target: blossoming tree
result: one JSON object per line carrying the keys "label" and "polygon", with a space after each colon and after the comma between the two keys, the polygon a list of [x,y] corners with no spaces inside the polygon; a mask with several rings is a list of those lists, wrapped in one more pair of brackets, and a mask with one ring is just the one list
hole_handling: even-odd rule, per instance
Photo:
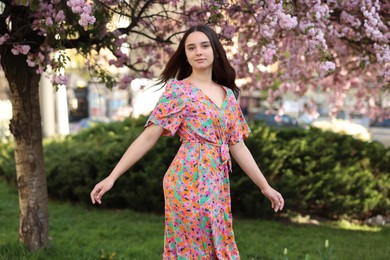
{"label": "blossoming tree", "polygon": [[[151,77],[172,53],[181,34],[188,26],[200,23],[213,24],[220,36],[237,71],[238,78],[245,78],[248,85],[268,92],[268,100],[271,104],[281,94],[287,92],[303,95],[311,88],[331,93],[329,103],[333,108],[333,113],[342,107],[346,93],[354,93],[356,110],[377,117],[384,116],[388,107],[383,96],[389,92],[390,64],[390,5],[389,1],[369,0],[339,1],[333,0],[282,0],[232,1],[228,0],[196,1],[158,0],[130,1],[108,0],[0,0],[0,61],[10,87],[13,115],[10,128],[15,140],[15,157],[20,203],[20,218],[19,239],[31,249],[39,249],[48,245],[47,191],[43,163],[41,124],[39,101],[39,82],[42,72],[51,66],[53,86],[67,84],[67,76],[63,73],[68,59],[65,49],[74,49],[86,58],[88,69],[105,83],[107,87],[127,86],[135,76]],[[123,77],[115,80],[108,71],[106,66],[127,67],[130,72]],[[277,69],[266,73],[263,67],[272,64]],[[107,50],[113,54],[107,59],[107,66],[102,65]],[[117,23],[119,16],[126,22]]]}

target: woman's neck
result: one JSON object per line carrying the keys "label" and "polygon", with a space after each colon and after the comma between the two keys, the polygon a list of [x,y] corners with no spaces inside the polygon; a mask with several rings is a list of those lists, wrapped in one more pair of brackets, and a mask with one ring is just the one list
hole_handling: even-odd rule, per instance
{"label": "woman's neck", "polygon": [[187,78],[189,79],[193,81],[194,81],[199,84],[210,85],[212,82],[212,72],[211,70],[208,72],[201,72],[193,71],[191,75]]}

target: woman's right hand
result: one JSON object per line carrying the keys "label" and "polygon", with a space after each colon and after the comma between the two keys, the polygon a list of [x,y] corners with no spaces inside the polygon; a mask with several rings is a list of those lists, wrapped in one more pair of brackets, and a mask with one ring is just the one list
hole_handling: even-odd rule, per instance
{"label": "woman's right hand", "polygon": [[277,191],[270,186],[268,185],[263,189],[261,191],[265,197],[266,196],[269,199],[272,205],[271,205],[275,212],[276,212],[283,209],[284,205],[284,199],[282,195]]}
{"label": "woman's right hand", "polygon": [[97,184],[95,186],[90,194],[91,200],[94,205],[97,201],[97,203],[101,204],[101,200],[104,194],[112,188],[115,182],[115,180],[109,177],[107,177]]}

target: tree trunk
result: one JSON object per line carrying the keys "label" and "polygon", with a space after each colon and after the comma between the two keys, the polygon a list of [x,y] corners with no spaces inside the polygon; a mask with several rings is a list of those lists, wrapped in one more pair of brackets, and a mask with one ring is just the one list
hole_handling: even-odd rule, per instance
{"label": "tree trunk", "polygon": [[42,140],[42,132],[39,99],[39,85],[40,75],[36,74],[36,68],[28,67],[25,55],[13,55],[9,50],[1,52],[1,64],[10,87],[11,93],[11,100],[13,108],[13,118],[11,121],[10,128],[14,137],[15,147],[15,157],[17,181],[19,194],[20,219],[19,232],[19,240],[23,243],[31,250],[35,250],[43,248],[48,245],[48,200],[46,178],[44,171],[44,164]]}

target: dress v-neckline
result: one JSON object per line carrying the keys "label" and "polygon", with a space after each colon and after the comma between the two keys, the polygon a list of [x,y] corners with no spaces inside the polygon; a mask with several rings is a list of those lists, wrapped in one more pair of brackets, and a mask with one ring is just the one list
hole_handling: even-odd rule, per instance
{"label": "dress v-neckline", "polygon": [[220,86],[222,88],[225,93],[225,95],[220,106],[212,99],[206,94],[200,88],[196,86],[195,82],[189,79],[183,79],[188,82],[196,89],[215,106],[220,110],[224,108],[223,106],[227,98],[228,94],[227,90],[221,85],[217,85]]}

